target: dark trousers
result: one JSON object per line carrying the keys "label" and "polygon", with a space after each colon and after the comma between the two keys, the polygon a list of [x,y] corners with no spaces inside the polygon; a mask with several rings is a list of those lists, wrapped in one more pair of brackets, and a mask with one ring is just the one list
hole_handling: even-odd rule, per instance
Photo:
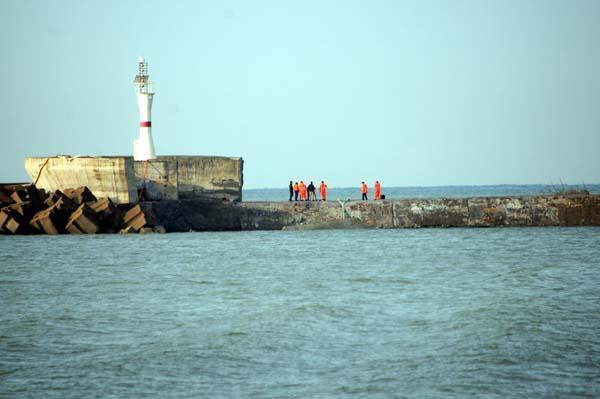
{"label": "dark trousers", "polygon": [[295,201],[298,201],[298,197],[299,191],[296,191],[295,189],[294,194]]}
{"label": "dark trousers", "polygon": [[362,200],[368,200],[367,195],[368,194],[364,193],[362,195]]}
{"label": "dark trousers", "polygon": [[291,190],[289,192],[289,201],[292,201],[293,196],[294,192],[295,191]]}

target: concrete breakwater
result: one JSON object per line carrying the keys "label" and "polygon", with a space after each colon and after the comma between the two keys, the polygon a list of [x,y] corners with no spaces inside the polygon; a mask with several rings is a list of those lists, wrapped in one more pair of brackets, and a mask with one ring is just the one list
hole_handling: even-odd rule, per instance
{"label": "concrete breakwater", "polygon": [[1,185],[0,190],[0,234],[72,234],[162,232],[309,229],[346,228],[472,227],[519,226],[600,226],[600,196],[581,192],[549,196],[509,197],[486,197],[451,199],[407,199],[376,201],[288,202],[235,202],[198,199],[148,201],[115,205],[109,197],[97,199],[87,186],[49,193],[32,185]]}
{"label": "concrete breakwater", "polygon": [[191,200],[145,202],[141,204],[144,211],[169,232],[198,231],[278,230],[287,229],[338,228],[407,228],[430,227],[488,227],[511,226],[600,226],[600,196],[578,193],[571,195],[516,197],[490,197],[451,199],[410,199],[377,201],[315,202],[245,202],[237,203]]}
{"label": "concrete breakwater", "polygon": [[196,156],[162,156],[150,161],[136,161],[130,156],[56,156],[25,158],[25,169],[38,189],[43,189],[47,192],[63,191],[69,188],[85,186],[97,196],[110,198],[115,204],[125,204],[137,201],[140,188],[144,187],[146,198],[153,200],[171,200],[192,199],[241,201],[243,180],[243,159],[238,157]]}
{"label": "concrete breakwater", "polygon": [[115,205],[111,199],[106,197],[98,199],[87,187],[81,187],[74,189],[57,190],[51,193],[28,184],[5,184],[0,186],[0,235],[18,235],[45,234],[49,235],[66,234],[129,233],[164,232],[164,228],[160,226],[155,226],[142,209],[139,204],[123,204]]}

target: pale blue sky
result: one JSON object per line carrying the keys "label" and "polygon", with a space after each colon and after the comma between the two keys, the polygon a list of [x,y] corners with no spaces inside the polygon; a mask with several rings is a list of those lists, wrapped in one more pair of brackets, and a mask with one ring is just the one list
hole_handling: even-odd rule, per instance
{"label": "pale blue sky", "polygon": [[137,108],[132,81],[140,54],[147,58],[156,93],[153,111],[153,133],[157,154],[242,156],[245,161],[245,188],[286,186],[289,179],[327,180],[331,186],[352,186],[363,180],[381,180],[386,186],[527,183],[600,183],[600,1],[300,1],[157,2],[153,1],[19,1],[0,2],[0,181],[26,181],[23,157],[61,154],[104,155],[130,155],[137,132]]}

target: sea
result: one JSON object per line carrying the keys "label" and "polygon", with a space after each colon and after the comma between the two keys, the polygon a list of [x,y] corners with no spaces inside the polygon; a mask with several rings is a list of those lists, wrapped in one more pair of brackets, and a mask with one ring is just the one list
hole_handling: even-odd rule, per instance
{"label": "sea", "polygon": [[[141,235],[0,237],[0,398],[600,398],[600,227],[545,228],[488,228],[333,230],[182,233]],[[262,193],[256,189],[255,198],[271,198],[277,190]]]}
{"label": "sea", "polygon": [[[512,185],[446,186],[412,187],[387,187],[383,184],[381,192],[388,199],[411,199],[434,198],[449,198],[515,196],[552,195],[556,193],[577,190],[586,190],[591,194],[600,194],[600,184],[585,184],[561,184],[557,185],[545,184]],[[242,195],[244,201],[289,201],[289,183],[285,183],[279,188],[244,189]],[[360,184],[355,187],[328,187],[327,194],[327,200],[361,200]],[[318,187],[321,181],[315,181],[316,195],[319,196]],[[369,186],[371,196],[373,187]]]}

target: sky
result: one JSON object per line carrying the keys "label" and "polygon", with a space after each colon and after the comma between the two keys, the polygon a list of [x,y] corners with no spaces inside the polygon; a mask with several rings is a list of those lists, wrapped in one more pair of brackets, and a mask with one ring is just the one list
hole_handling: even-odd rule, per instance
{"label": "sky", "polygon": [[0,1],[0,182],[29,181],[24,169],[25,156],[79,155],[132,155],[132,142],[138,133],[138,115],[133,80],[141,54],[147,59],[155,93],[152,120],[157,155],[212,155],[244,157],[244,188],[287,187],[289,180],[326,180],[330,187],[347,187],[378,179],[386,186],[600,183],[600,0],[401,1],[281,1],[33,1]]}

